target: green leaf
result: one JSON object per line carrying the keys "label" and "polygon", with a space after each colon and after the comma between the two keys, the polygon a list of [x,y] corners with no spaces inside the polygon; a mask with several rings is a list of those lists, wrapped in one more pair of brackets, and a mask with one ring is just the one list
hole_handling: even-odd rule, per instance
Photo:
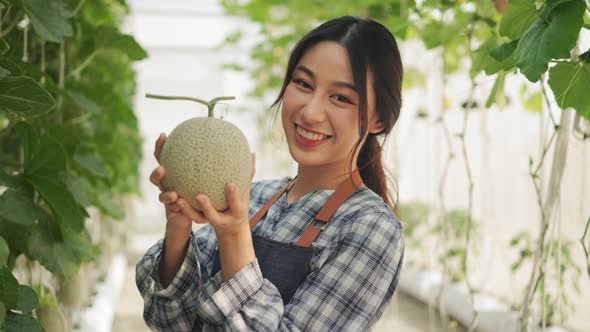
{"label": "green leaf", "polygon": [[21,121],[15,125],[15,130],[20,140],[23,147],[24,157],[24,164],[28,165],[32,159],[34,154],[38,147],[39,139],[36,131],[31,124]]}
{"label": "green leaf", "polygon": [[97,114],[100,113],[100,106],[96,104],[96,103],[85,96],[83,94],[72,91],[66,91],[67,94],[71,99],[75,103],[81,108],[93,114]]}
{"label": "green leaf", "polygon": [[19,314],[9,311],[7,314],[5,324],[5,328],[7,332],[13,331],[26,332],[44,332],[39,322],[31,316],[27,315]]}
{"label": "green leaf", "polygon": [[1,79],[10,75],[10,71],[7,70],[1,67],[0,68],[0,79]]}
{"label": "green leaf", "polygon": [[132,36],[120,33],[115,27],[109,26],[101,26],[95,33],[95,43],[97,49],[111,49],[120,51],[127,55],[130,59],[135,61],[147,58],[147,53],[137,42]]}
{"label": "green leaf", "polygon": [[78,230],[82,229],[84,224],[84,217],[79,206],[65,184],[60,181],[53,172],[42,169],[34,174],[27,175],[26,179],[43,197],[57,214],[61,220],[74,228]]}
{"label": "green leaf", "polygon": [[74,156],[74,159],[79,166],[83,169],[89,172],[96,177],[107,178],[109,177],[104,160],[99,156],[95,154],[83,154]]}
{"label": "green leaf", "polygon": [[80,263],[72,251],[67,245],[60,241],[58,233],[58,226],[53,224],[46,223],[35,229],[29,238],[28,243],[28,250],[31,256],[37,260],[50,272],[64,276],[67,278],[72,277],[78,270]]}
{"label": "green leaf", "polygon": [[34,290],[30,287],[25,285],[19,285],[19,296],[18,303],[13,309],[23,311],[32,311],[38,306],[39,302],[37,295]]}
{"label": "green leaf", "polygon": [[35,173],[41,169],[47,170],[51,170],[57,173],[65,170],[67,162],[67,154],[65,149],[60,142],[51,135],[47,133],[41,137],[39,145],[29,163],[25,164],[24,174],[26,175]]}
{"label": "green leaf", "polygon": [[489,54],[496,60],[500,62],[501,62],[512,56],[513,53],[517,46],[519,40],[513,40],[513,41],[506,43],[503,44],[491,50],[490,50]]}
{"label": "green leaf", "polygon": [[571,49],[575,46],[577,38],[583,22],[583,17],[586,6],[584,0],[572,0],[572,1],[562,4],[555,8],[548,14],[543,14],[549,10],[547,6],[541,10],[541,16],[548,16],[548,22],[540,16],[527,31],[523,35],[519,41],[514,54],[516,65],[531,82],[536,82],[547,69],[548,63],[551,59],[569,58]]}
{"label": "green leaf", "polygon": [[5,266],[0,267],[0,302],[5,303],[8,308],[14,307],[18,304],[19,294],[19,285],[17,279],[13,276],[11,272],[6,265]]}
{"label": "green leaf", "polygon": [[581,63],[576,65],[564,63],[560,63],[550,69],[549,74],[549,79],[548,83],[552,90],[559,107],[563,109],[570,107],[574,108],[578,114],[590,121],[590,93],[588,93],[588,87],[590,87],[590,64]]}
{"label": "green leaf", "polygon": [[0,197],[0,217],[1,217],[12,222],[24,225],[30,225],[36,220],[37,216],[36,210],[33,203],[29,197],[20,191],[9,188]]}
{"label": "green leaf", "polygon": [[533,94],[524,101],[524,105],[527,110],[533,112],[540,112],[542,109],[543,98],[542,93],[538,92]]}
{"label": "green leaf", "polygon": [[0,55],[4,55],[10,48],[9,44],[2,38],[0,38]]}
{"label": "green leaf", "polygon": [[72,36],[72,28],[69,19],[72,15],[66,4],[63,0],[21,0],[25,11],[28,15],[30,19],[35,32],[45,40],[59,43],[63,42],[66,37]]}
{"label": "green leaf", "polygon": [[6,264],[8,259],[9,251],[8,245],[4,239],[4,238],[0,236],[0,266]]}
{"label": "green leaf", "polygon": [[0,80],[0,112],[5,112],[12,113],[23,116],[31,116],[40,115],[49,112],[55,105],[55,101],[50,93],[44,89],[34,80],[28,77],[8,77]]}
{"label": "green leaf", "polygon": [[537,17],[537,11],[534,0],[511,0],[509,3],[500,23],[500,34],[511,39],[519,39],[523,33],[528,30]]}
{"label": "green leaf", "polygon": [[495,83],[489,96],[485,104],[486,108],[490,108],[494,103],[499,107],[500,111],[504,110],[506,103],[505,89],[504,88],[505,84],[505,80],[506,74],[504,73],[499,73],[496,79]]}
{"label": "green leaf", "polygon": [[22,69],[15,63],[7,59],[4,59],[0,58],[0,67],[10,72],[11,76],[21,76],[22,74]]}
{"label": "green leaf", "polygon": [[4,304],[5,303],[0,302],[0,330],[4,325],[5,320],[6,316],[6,308]]}

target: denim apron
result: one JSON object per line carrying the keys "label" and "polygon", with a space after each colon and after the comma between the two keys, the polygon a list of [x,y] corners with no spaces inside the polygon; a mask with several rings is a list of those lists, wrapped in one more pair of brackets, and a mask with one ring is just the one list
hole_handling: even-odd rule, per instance
{"label": "denim apron", "polygon": [[[339,184],[336,190],[314,218],[325,225],[321,228],[310,224],[300,237],[296,244],[290,244],[264,238],[253,234],[253,244],[255,252],[263,277],[269,280],[276,286],[280,293],[284,304],[288,304],[298,288],[303,282],[311,271],[311,261],[315,251],[310,247],[321,231],[325,227],[341,204],[349,198],[353,192],[363,185],[358,169],[353,172],[351,177]],[[250,220],[250,229],[253,229],[279,197],[291,188],[295,180],[293,179],[270,199]],[[214,253],[213,276],[221,269],[220,256],[218,250]]]}

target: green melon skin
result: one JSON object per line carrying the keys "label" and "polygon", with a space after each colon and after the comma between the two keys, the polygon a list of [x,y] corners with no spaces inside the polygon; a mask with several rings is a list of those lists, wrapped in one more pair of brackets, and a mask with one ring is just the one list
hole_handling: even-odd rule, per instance
{"label": "green melon skin", "polygon": [[227,121],[210,117],[197,117],[185,121],[178,125],[170,134],[166,140],[160,155],[160,164],[166,169],[166,175],[162,180],[162,185],[166,191],[177,191],[181,197],[187,200],[192,207],[196,209],[196,194],[205,193],[216,210],[223,210],[227,208],[225,196],[225,184],[231,182],[237,185],[241,194],[250,181],[252,166],[252,159],[249,145],[245,136],[236,126]]}

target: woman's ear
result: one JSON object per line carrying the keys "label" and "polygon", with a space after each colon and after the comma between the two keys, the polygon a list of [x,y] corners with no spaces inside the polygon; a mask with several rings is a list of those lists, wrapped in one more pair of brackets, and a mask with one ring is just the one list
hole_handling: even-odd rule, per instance
{"label": "woman's ear", "polygon": [[373,134],[377,134],[383,131],[384,127],[384,125],[383,121],[379,120],[377,120],[377,121],[373,123],[371,129],[370,127],[369,132]]}

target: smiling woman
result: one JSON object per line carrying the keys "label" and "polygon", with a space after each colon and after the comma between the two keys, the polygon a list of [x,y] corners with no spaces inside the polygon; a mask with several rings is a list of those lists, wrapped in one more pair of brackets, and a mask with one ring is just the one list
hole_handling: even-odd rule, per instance
{"label": "smiling woman", "polygon": [[[165,237],[148,250],[137,266],[137,286],[145,301],[144,318],[151,329],[180,331],[214,329],[227,330],[285,330],[292,331],[340,330],[367,331],[381,317],[397,286],[403,259],[402,227],[393,211],[394,205],[388,193],[377,135],[388,135],[399,116],[401,101],[402,64],[395,39],[387,29],[375,21],[347,16],[326,22],[307,34],[292,51],[282,89],[273,107],[282,112],[282,122],[290,153],[299,166],[296,177],[253,182],[247,195],[238,196],[229,183],[226,193],[229,208],[223,211],[215,211],[206,195],[197,196],[203,214],[195,212],[183,197],[174,192],[161,193],[160,199],[166,206],[167,220]],[[167,171],[160,166],[152,174],[150,179],[158,188]],[[193,233],[190,228],[193,221],[210,224]],[[158,155],[166,137],[160,136],[154,154]]]}

